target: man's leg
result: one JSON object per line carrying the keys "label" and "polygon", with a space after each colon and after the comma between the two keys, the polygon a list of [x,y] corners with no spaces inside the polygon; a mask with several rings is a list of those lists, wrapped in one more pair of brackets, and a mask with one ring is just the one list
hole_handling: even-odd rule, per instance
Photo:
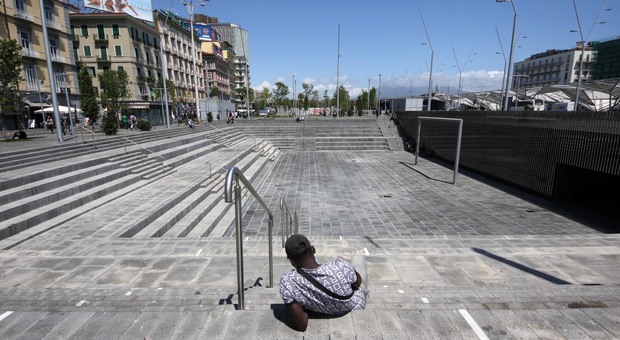
{"label": "man's leg", "polygon": [[360,275],[362,279],[362,284],[360,287],[365,293],[368,298],[369,288],[368,274],[367,261],[363,255],[354,255],[351,261],[351,263],[354,268]]}

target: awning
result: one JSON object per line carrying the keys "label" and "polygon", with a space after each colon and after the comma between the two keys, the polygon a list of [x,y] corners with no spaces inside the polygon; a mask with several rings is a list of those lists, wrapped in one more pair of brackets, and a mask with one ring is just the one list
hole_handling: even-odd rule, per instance
{"label": "awning", "polygon": [[129,109],[149,109],[149,103],[147,102],[138,102],[134,103],[128,103],[130,104],[126,107]]}

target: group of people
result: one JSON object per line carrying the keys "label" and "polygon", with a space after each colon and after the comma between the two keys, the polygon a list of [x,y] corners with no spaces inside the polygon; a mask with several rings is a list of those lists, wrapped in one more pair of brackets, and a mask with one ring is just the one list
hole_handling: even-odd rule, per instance
{"label": "group of people", "polygon": [[122,128],[123,127],[126,131],[128,128],[132,130],[136,127],[137,120],[137,117],[134,115],[133,114],[128,117],[127,116],[127,115],[123,113],[121,117]]}
{"label": "group of people", "polygon": [[[49,129],[53,134],[56,127],[54,120],[51,115],[48,115],[47,119],[45,123],[47,129]],[[63,134],[64,135],[65,135],[65,131],[70,122],[69,123],[69,118],[66,114],[62,116],[61,123],[61,130]]]}
{"label": "group of people", "polygon": [[227,111],[227,124],[235,124],[236,114],[237,113],[232,111],[228,110]]}

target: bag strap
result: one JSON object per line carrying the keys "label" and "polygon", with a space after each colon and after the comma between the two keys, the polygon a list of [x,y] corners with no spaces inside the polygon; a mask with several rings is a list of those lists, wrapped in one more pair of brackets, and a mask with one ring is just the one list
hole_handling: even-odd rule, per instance
{"label": "bag strap", "polygon": [[352,290],[352,293],[346,296],[342,296],[335,293],[331,291],[324,286],[315,279],[305,271],[300,268],[296,268],[297,272],[306,279],[310,282],[316,287],[324,293],[333,298],[341,300],[347,300],[351,298],[355,292],[355,289]]}

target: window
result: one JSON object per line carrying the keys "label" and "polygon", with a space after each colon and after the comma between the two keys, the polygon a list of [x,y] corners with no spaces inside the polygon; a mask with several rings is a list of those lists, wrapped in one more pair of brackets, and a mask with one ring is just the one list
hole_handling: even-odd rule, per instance
{"label": "window", "polygon": [[53,9],[54,8],[50,5],[45,4],[44,7],[45,17],[47,21],[54,21]]}
{"label": "window", "polygon": [[102,60],[108,60],[108,58],[107,47],[103,46],[102,46],[98,49],[100,49],[100,55]]}
{"label": "window", "polygon": [[103,66],[102,68],[103,72],[109,71],[109,69],[110,71],[109,66]]}
{"label": "window", "polygon": [[84,37],[88,37],[88,29],[87,25],[81,25],[82,36]]}
{"label": "window", "polygon": [[116,45],[115,48],[115,56],[122,56],[122,52],[121,47],[120,45]]}
{"label": "window", "polygon": [[115,24],[112,25],[113,35],[114,37],[118,37],[120,35],[119,30],[119,25]]}
{"label": "window", "polygon": [[95,77],[96,75],[95,71],[95,67],[88,67],[88,72],[91,77]]}
{"label": "window", "polygon": [[117,70],[120,71],[124,71],[124,66],[118,66]]}
{"label": "window", "polygon": [[90,57],[91,55],[92,57],[91,50],[90,46],[86,45],[84,47],[84,56]]}
{"label": "window", "polygon": [[140,58],[140,54],[138,48],[134,48],[135,56],[137,61],[138,60],[139,62]]}
{"label": "window", "polygon": [[54,38],[50,38],[49,40],[49,44],[50,52],[53,57],[56,57],[58,53],[58,51],[57,40]]}
{"label": "window", "polygon": [[30,40],[29,33],[25,31],[21,31],[21,29],[19,32],[21,43],[22,48],[25,49],[30,49]]}
{"label": "window", "polygon": [[97,25],[98,37],[100,39],[104,39],[105,37],[104,26],[102,25]]}
{"label": "window", "polygon": [[96,97],[99,97],[99,92],[97,87],[93,87],[94,92]]}
{"label": "window", "polygon": [[16,0],[15,3],[15,9],[19,11],[25,12],[26,10],[25,1],[23,0]]}

